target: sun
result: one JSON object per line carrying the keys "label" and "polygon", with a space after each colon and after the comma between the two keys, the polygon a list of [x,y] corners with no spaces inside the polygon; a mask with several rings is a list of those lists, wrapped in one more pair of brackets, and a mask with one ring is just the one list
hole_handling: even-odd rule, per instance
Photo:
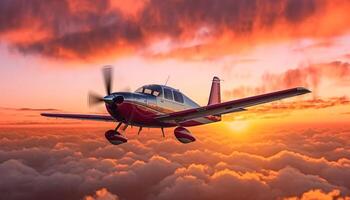
{"label": "sun", "polygon": [[225,122],[225,124],[226,126],[235,133],[243,133],[248,130],[249,126],[249,122],[244,120],[237,120],[239,121],[235,121]]}

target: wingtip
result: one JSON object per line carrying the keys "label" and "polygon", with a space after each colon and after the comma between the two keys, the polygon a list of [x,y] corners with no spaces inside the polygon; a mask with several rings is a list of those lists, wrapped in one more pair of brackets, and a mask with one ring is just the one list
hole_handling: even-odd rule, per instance
{"label": "wingtip", "polygon": [[297,90],[302,92],[305,93],[311,93],[312,91],[304,87],[297,87]]}
{"label": "wingtip", "polygon": [[48,113],[40,113],[41,116],[47,117],[51,114]]}

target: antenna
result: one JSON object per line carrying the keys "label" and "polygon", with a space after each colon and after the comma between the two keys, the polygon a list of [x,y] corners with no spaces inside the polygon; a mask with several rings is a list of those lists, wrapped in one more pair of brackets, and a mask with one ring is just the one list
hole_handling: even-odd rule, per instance
{"label": "antenna", "polygon": [[170,76],[169,74],[164,85],[166,86],[170,78]]}

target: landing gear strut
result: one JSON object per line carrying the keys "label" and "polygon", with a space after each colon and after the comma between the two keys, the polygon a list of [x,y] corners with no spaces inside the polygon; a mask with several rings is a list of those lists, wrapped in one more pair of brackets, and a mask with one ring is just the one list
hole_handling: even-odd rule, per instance
{"label": "landing gear strut", "polygon": [[142,130],[143,127],[141,125],[138,132],[138,136]]}
{"label": "landing gear strut", "polygon": [[161,128],[163,139],[165,137],[164,128],[162,126]]}
{"label": "landing gear strut", "polygon": [[126,128],[127,130],[128,124],[124,124],[124,126],[122,128],[122,132],[125,133]]}
{"label": "landing gear strut", "polygon": [[115,129],[116,132],[122,124],[122,122],[119,122],[119,123]]}

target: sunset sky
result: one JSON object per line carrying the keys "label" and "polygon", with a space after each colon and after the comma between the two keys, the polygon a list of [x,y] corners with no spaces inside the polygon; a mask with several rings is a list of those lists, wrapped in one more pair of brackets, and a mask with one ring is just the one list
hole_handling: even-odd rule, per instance
{"label": "sunset sky", "polygon": [[[312,197],[350,197],[350,128],[350,0],[136,0],[132,1],[114,0],[1,0],[0,8],[0,169],[11,173],[0,173],[0,191],[9,193],[8,199],[20,199],[26,195],[31,198],[50,197],[50,191],[64,194],[65,199],[98,199],[101,195],[115,199],[212,199],[217,189],[226,195],[219,198],[273,199],[292,198],[308,199]],[[142,85],[154,83],[164,84],[169,76],[168,85],[178,89],[201,105],[207,105],[212,76],[221,77],[222,97],[224,101],[300,86],[309,88],[312,93],[298,97],[250,108],[247,112],[224,115],[223,122],[190,129],[199,143],[187,145],[178,144],[170,128],[165,139],[161,139],[159,130],[147,130],[143,136],[135,137],[135,130],[130,130],[130,141],[121,147],[108,144],[103,132],[115,124],[48,119],[39,116],[40,112],[105,113],[104,106],[88,108],[87,95],[90,90],[104,95],[104,89],[101,68],[106,65],[114,66],[113,91],[133,91]],[[50,183],[51,178],[59,183],[42,191],[33,189],[30,183],[41,184]],[[70,193],[64,183],[70,185],[81,184],[78,192]],[[147,173],[154,174],[154,179],[142,186],[137,180],[148,178]],[[230,193],[230,186],[242,189],[242,196]],[[17,185],[23,187],[23,193],[13,194]],[[182,190],[188,190],[188,196],[176,196]],[[289,176],[295,177],[295,183],[286,184]],[[143,188],[140,194],[133,194],[133,189]],[[29,154],[37,156],[37,160],[30,158]],[[25,184],[17,176],[24,176]],[[195,196],[200,191],[204,196]],[[207,151],[208,159],[202,153]]]}

